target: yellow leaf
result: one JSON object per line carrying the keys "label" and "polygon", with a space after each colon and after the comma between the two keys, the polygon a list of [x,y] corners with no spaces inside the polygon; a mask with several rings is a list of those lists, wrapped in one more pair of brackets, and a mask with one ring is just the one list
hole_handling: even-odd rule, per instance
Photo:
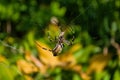
{"label": "yellow leaf", "polygon": [[73,45],[70,49],[69,52],[73,53],[78,50],[82,48],[82,45],[78,44]]}
{"label": "yellow leaf", "polygon": [[[71,68],[75,65],[76,65],[76,60],[71,52],[75,52],[74,51],[79,49],[80,47],[80,45],[75,45],[73,48],[76,50],[69,51],[62,55],[58,56],[53,56],[52,52],[49,51],[50,48],[46,45],[37,41],[36,40],[36,45],[39,52],[39,56],[41,61],[46,65],[51,66],[49,67],[54,67],[59,66],[70,69]],[[43,49],[44,48],[46,49]]]}
{"label": "yellow leaf", "polygon": [[6,61],[6,58],[4,56],[0,55],[0,62],[2,62]]}
{"label": "yellow leaf", "polygon": [[76,65],[76,60],[73,54],[73,53],[81,48],[81,45],[80,44],[76,44],[72,46],[68,51],[63,54],[64,55],[59,56],[60,61],[65,62],[63,63],[68,65],[65,67],[71,67],[75,65]]}
{"label": "yellow leaf", "polygon": [[79,74],[83,80],[91,80],[91,77],[88,75],[86,74],[88,73],[82,72],[82,66],[77,64],[76,61],[76,60],[73,55],[73,54],[69,52],[70,53],[66,53],[61,56],[59,56],[60,61],[61,61],[65,64],[67,65],[63,66],[66,70],[67,69],[72,70]]}
{"label": "yellow leaf", "polygon": [[72,53],[67,52],[67,53],[62,54],[64,55],[59,56],[60,61],[64,63],[66,66],[63,67],[66,68],[71,68],[76,64],[76,60],[72,54]]}
{"label": "yellow leaf", "polygon": [[87,74],[84,72],[80,72],[80,77],[81,75],[82,80],[91,80],[91,77]]}
{"label": "yellow leaf", "polygon": [[90,59],[90,64],[88,69],[87,72],[89,74],[91,74],[93,72],[100,72],[104,69],[111,57],[111,55],[107,54],[109,55],[100,54],[98,54],[94,56]]}
{"label": "yellow leaf", "polygon": [[33,62],[38,69],[39,69],[42,74],[45,74],[47,70],[47,66],[45,65],[38,59],[34,56],[28,51],[27,52],[26,50],[25,55],[26,60]]}
{"label": "yellow leaf", "polygon": [[[49,51],[50,48],[46,45],[40,42],[36,41],[36,45],[39,53],[39,57],[42,62],[46,65],[51,66],[49,67],[54,67],[61,64],[61,63],[58,58],[58,56],[53,56],[53,53]],[[46,48],[48,50],[45,50]],[[44,47],[45,49],[43,49]]]}
{"label": "yellow leaf", "polygon": [[17,65],[20,70],[24,73],[26,74],[30,74],[38,71],[38,68],[33,64],[22,59],[21,59],[17,61]]}
{"label": "yellow leaf", "polygon": [[82,66],[81,65],[77,65],[77,64],[73,66],[72,69],[73,70],[79,73],[81,72],[82,68]]}
{"label": "yellow leaf", "polygon": [[27,75],[25,75],[25,80],[33,80],[33,78]]}

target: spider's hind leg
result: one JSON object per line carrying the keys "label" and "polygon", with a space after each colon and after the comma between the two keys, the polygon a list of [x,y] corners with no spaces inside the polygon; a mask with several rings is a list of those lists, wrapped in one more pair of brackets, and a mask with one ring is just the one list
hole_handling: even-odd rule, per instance
{"label": "spider's hind leg", "polygon": [[73,45],[73,43],[75,39],[74,35],[71,40],[69,45]]}
{"label": "spider's hind leg", "polygon": [[74,34],[72,34],[72,36],[70,37],[73,37],[69,40],[70,41],[66,40],[63,42],[69,46],[73,45],[75,38]]}
{"label": "spider's hind leg", "polygon": [[71,40],[73,43],[75,39],[74,34]]}
{"label": "spider's hind leg", "polygon": [[74,33],[75,35],[75,33],[72,27],[71,26],[70,30],[72,33],[72,39],[70,41],[71,44],[69,45],[72,45],[75,39]]}
{"label": "spider's hind leg", "polygon": [[68,41],[69,40],[64,40],[64,43],[68,45],[69,46],[73,45],[74,39],[75,39],[73,35],[73,37],[72,40]]}

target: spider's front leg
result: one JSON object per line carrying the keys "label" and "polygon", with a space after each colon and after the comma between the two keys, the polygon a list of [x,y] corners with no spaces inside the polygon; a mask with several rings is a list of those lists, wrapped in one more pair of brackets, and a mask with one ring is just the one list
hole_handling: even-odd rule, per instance
{"label": "spider's front leg", "polygon": [[42,49],[52,52],[52,50],[41,46],[38,41],[35,41],[35,42],[37,45],[38,46]]}

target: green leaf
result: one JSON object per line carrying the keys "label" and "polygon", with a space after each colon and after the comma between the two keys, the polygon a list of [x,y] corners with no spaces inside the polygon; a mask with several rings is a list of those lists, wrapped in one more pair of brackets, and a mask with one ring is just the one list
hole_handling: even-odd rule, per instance
{"label": "green leaf", "polygon": [[15,75],[11,74],[11,70],[10,70],[9,66],[3,63],[0,63],[0,80],[14,80],[14,76]]}
{"label": "green leaf", "polygon": [[112,80],[120,80],[120,71],[118,70],[116,70],[114,74],[114,79]]}
{"label": "green leaf", "polygon": [[72,80],[82,80],[80,77],[80,75],[76,74],[75,73]]}
{"label": "green leaf", "polygon": [[66,8],[65,7],[61,7],[60,9],[60,4],[57,2],[52,2],[51,5],[51,9],[53,14],[59,16],[64,16],[65,12],[66,12]]}

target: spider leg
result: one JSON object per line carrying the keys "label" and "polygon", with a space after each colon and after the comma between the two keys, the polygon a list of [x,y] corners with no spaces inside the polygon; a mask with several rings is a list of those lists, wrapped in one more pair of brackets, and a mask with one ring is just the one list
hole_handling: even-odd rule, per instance
{"label": "spider leg", "polygon": [[75,39],[75,37],[73,36],[70,42],[71,44],[72,46]]}
{"label": "spider leg", "polygon": [[72,26],[70,29],[72,33],[73,37],[72,35],[72,38],[70,42],[70,45],[72,45],[75,39],[74,32],[72,28]]}
{"label": "spider leg", "polygon": [[71,40],[73,42],[75,39],[74,35]]}
{"label": "spider leg", "polygon": [[70,40],[72,41],[64,40],[64,43],[68,45],[69,46],[73,44],[75,37],[74,39],[74,35],[73,38]]}
{"label": "spider leg", "polygon": [[67,40],[64,40],[64,43],[68,45],[71,45],[71,42]]}
{"label": "spider leg", "polygon": [[43,47],[36,41],[34,42],[41,48],[48,51],[52,52],[52,50],[50,49],[46,49],[48,48]]}

